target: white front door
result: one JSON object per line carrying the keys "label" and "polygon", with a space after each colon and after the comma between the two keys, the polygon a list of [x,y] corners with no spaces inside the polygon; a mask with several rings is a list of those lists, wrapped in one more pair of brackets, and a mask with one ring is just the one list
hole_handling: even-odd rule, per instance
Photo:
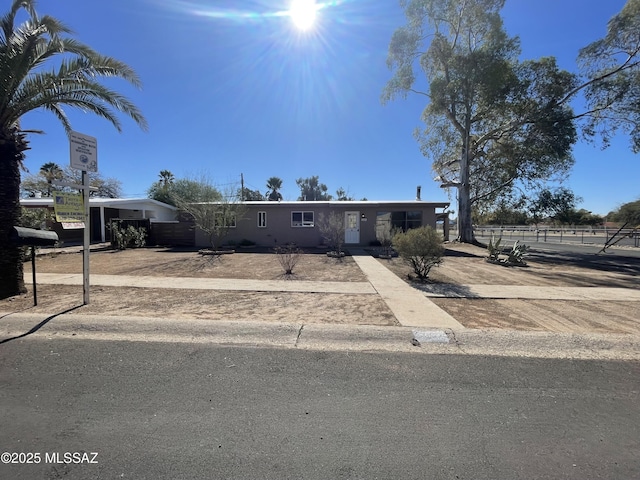
{"label": "white front door", "polygon": [[360,212],[345,212],[345,243],[350,244],[358,244],[360,241]]}

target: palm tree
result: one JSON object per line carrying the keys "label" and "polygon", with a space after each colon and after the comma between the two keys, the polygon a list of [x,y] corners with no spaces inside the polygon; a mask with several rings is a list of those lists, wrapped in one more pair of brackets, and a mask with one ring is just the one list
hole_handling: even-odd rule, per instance
{"label": "palm tree", "polygon": [[268,200],[273,201],[277,201],[282,200],[282,196],[279,191],[282,187],[282,179],[276,176],[268,178],[266,186],[269,192],[268,196]]}
{"label": "palm tree", "polygon": [[[27,134],[43,132],[22,130],[20,123],[22,116],[31,111],[41,109],[53,113],[69,133],[72,128],[63,108],[69,106],[93,113],[106,119],[120,131],[122,127],[116,113],[121,112],[132,118],[143,129],[147,128],[146,120],[137,107],[125,97],[99,83],[100,78],[114,77],[123,79],[135,86],[140,86],[139,78],[129,66],[115,59],[101,55],[89,47],[68,36],[73,32],[58,20],[49,16],[39,17],[35,9],[36,0],[13,0],[10,10],[0,18],[0,299],[26,292],[21,259],[21,248],[11,245],[10,234],[13,226],[18,224],[21,211],[19,202],[20,172],[26,152],[29,148]],[[16,17],[22,11],[29,17],[23,24],[15,25]],[[47,71],[44,67],[52,60],[56,67]]]}
{"label": "palm tree", "polygon": [[47,162],[40,167],[40,174],[46,179],[47,183],[47,189],[46,196],[51,198],[52,192],[51,187],[53,180],[61,180],[63,177],[63,171],[60,166],[53,162]]}
{"label": "palm tree", "polygon": [[168,170],[161,170],[159,174],[161,185],[164,187],[166,187],[174,182],[175,178],[172,172]]}

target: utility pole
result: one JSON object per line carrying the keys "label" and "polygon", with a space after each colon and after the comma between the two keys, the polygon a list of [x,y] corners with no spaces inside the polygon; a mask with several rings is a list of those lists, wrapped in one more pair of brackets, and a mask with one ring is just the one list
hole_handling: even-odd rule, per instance
{"label": "utility pole", "polygon": [[242,203],[244,200],[244,182],[243,173],[241,173],[241,197],[240,199]]}

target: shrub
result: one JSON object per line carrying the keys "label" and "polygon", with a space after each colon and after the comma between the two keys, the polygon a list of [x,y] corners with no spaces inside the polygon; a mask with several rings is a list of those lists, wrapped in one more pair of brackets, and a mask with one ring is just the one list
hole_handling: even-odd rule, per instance
{"label": "shrub", "polygon": [[488,253],[489,255],[488,260],[491,262],[499,262],[499,258],[501,251],[501,242],[502,238],[500,236],[497,241],[493,235],[487,247]]}
{"label": "shrub", "polygon": [[342,256],[342,249],[345,239],[345,221],[344,216],[335,212],[332,212],[326,216],[321,213],[318,220],[318,227],[321,235],[326,242],[328,246],[335,254],[335,256],[340,257]]}
{"label": "shrub", "polygon": [[501,237],[497,241],[492,237],[488,245],[488,252],[489,256],[485,259],[489,262],[500,264],[504,266],[525,266],[528,264],[524,261],[524,257],[528,254],[530,247],[516,240],[511,250],[507,254],[507,259],[499,259],[502,252],[501,243]]}
{"label": "shrub", "polygon": [[285,246],[275,248],[274,251],[278,258],[278,260],[286,275],[290,275],[293,274],[293,270],[299,261],[302,253],[302,251],[294,245],[290,244]]}
{"label": "shrub", "polygon": [[508,253],[508,257],[506,261],[507,265],[526,265],[526,261],[524,261],[524,258],[528,253],[530,247],[524,244],[519,243],[517,239],[513,246],[511,251]]}
{"label": "shrub", "polygon": [[423,280],[427,279],[431,268],[440,264],[444,253],[444,249],[442,237],[430,226],[425,226],[415,229],[411,229],[406,232],[399,232],[394,235],[392,239],[393,246],[400,256],[413,270],[419,279]]}
{"label": "shrub", "polygon": [[382,255],[387,258],[391,258],[393,254],[392,248],[394,236],[399,233],[403,233],[401,228],[388,226],[385,227],[381,226],[380,228],[376,227],[376,235],[377,241],[382,248]]}
{"label": "shrub", "polygon": [[128,248],[135,248],[144,247],[146,243],[147,232],[143,227],[135,228],[132,224],[124,228],[121,221],[113,221],[109,226],[111,233],[111,243],[112,247],[121,250]]}

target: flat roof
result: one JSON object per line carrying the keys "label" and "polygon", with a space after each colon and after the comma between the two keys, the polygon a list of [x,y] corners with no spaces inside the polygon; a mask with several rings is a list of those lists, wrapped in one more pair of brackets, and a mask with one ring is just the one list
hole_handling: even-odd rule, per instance
{"label": "flat roof", "polygon": [[353,201],[344,201],[332,200],[330,201],[246,201],[242,203],[251,206],[273,206],[277,205],[290,206],[299,206],[303,205],[308,206],[383,206],[399,205],[416,206],[425,206],[437,208],[446,208],[450,206],[450,202],[431,202],[419,200],[385,200],[375,201],[371,200]]}
{"label": "flat roof", "polygon": [[[129,205],[143,204],[147,204],[150,206],[158,206],[167,208],[173,210],[178,210],[177,207],[155,200],[147,198],[133,198],[129,199],[117,198],[106,198],[98,197],[96,198],[90,197],[89,202],[90,206],[100,206],[116,208],[125,208]],[[23,206],[39,207],[46,207],[53,206],[53,198],[49,197],[41,198],[30,198],[21,198],[19,203]]]}

